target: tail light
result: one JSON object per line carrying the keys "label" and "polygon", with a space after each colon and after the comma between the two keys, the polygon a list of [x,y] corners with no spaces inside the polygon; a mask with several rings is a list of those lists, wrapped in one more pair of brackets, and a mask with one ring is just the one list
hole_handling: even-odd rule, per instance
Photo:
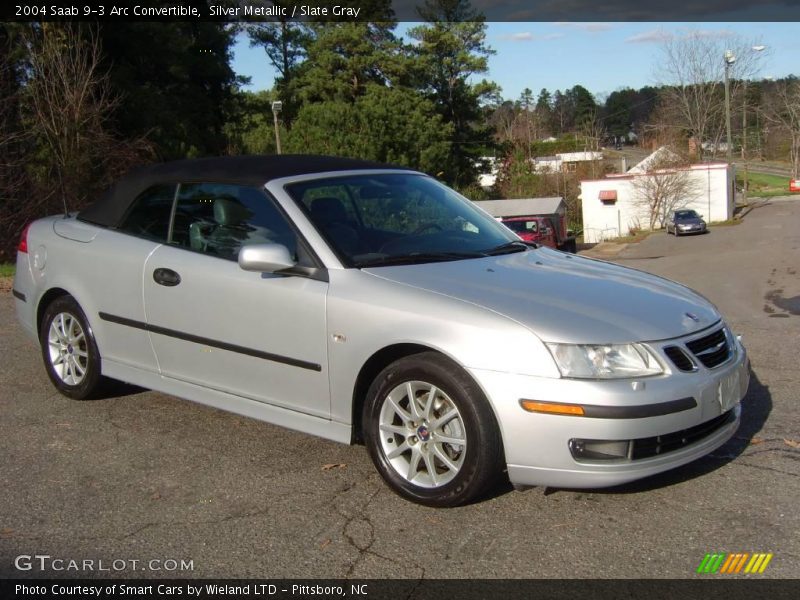
{"label": "tail light", "polygon": [[30,223],[26,225],[22,232],[20,240],[18,247],[18,252],[23,253],[28,253],[28,245],[27,240],[28,232],[30,227]]}

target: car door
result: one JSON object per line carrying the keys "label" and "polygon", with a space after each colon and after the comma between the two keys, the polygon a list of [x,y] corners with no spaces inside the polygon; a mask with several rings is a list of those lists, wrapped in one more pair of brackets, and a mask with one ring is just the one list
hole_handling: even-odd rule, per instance
{"label": "car door", "polygon": [[325,306],[328,282],[305,277],[243,271],[236,262],[238,251],[245,244],[277,242],[286,245],[293,254],[298,251],[296,233],[263,190],[227,184],[197,183],[180,185],[169,243],[155,250],[145,265],[144,298],[151,338],[162,375],[214,389],[319,416],[330,416],[327,364]]}
{"label": "car door", "polygon": [[95,300],[99,319],[97,327],[102,329],[103,356],[105,360],[153,372],[157,372],[157,365],[148,333],[143,325],[146,321],[142,290],[143,272],[148,256],[167,241],[171,211],[177,185],[159,184],[150,187],[135,198],[119,226],[115,229],[102,229],[93,240],[91,246],[91,261],[86,260],[87,275],[94,283],[97,293]]}

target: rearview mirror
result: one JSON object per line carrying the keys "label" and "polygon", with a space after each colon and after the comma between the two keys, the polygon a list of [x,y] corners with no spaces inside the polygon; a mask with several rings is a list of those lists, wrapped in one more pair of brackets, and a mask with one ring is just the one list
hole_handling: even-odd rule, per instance
{"label": "rearview mirror", "polygon": [[249,271],[273,273],[294,266],[295,262],[292,258],[287,247],[281,244],[269,243],[264,244],[258,244],[248,245],[241,248],[238,255],[238,263],[241,269]]}

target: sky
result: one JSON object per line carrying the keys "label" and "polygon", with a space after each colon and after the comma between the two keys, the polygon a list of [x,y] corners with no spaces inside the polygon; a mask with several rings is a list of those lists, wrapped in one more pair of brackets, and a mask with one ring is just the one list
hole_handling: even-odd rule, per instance
{"label": "sky", "polygon": [[[768,49],[761,57],[759,76],[780,78],[792,74],[800,76],[800,23],[535,23],[487,23],[487,44],[497,52],[489,58],[489,73],[484,77],[499,84],[505,99],[517,99],[524,88],[531,88],[537,95],[542,88],[552,91],[568,89],[579,83],[602,100],[609,93],[625,87],[638,88],[659,83],[656,71],[661,42],[667,37],[684,35],[690,31],[724,39],[739,35],[755,43],[766,45]],[[233,67],[237,74],[251,77],[251,84],[244,89],[254,91],[272,88],[275,74],[262,48],[250,48],[247,36],[238,37],[234,50]],[[406,32],[414,23],[399,23],[396,33],[407,39]]]}

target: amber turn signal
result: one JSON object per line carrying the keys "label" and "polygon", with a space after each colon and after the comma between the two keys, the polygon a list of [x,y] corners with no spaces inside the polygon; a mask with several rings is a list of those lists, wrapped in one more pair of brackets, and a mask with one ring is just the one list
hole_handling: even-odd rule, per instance
{"label": "amber turn signal", "polygon": [[584,410],[582,406],[578,405],[536,401],[523,399],[519,401],[523,409],[530,412],[576,416],[584,416]]}

